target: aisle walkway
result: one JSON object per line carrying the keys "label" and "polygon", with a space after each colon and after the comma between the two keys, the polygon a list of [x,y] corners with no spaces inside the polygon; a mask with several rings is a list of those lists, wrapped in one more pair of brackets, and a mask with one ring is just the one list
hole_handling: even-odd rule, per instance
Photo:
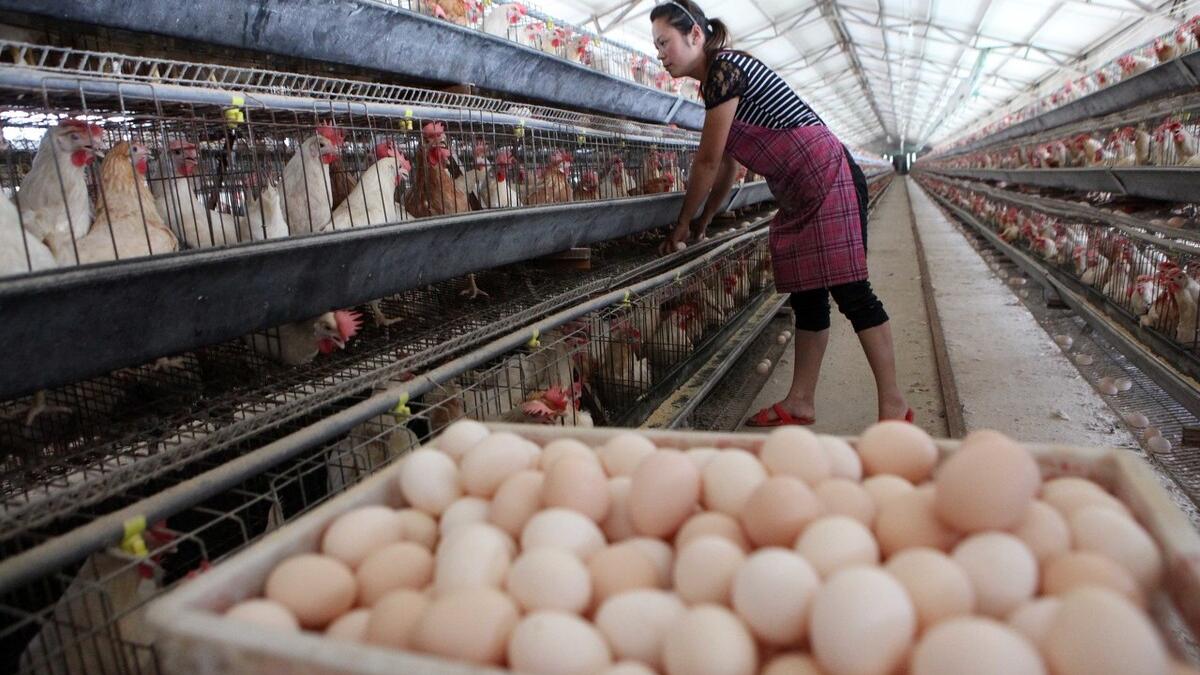
{"label": "aisle walkway", "polygon": [[[897,178],[872,215],[869,227],[869,266],[871,283],[891,318],[897,356],[898,379],[916,413],[916,422],[935,437],[947,436],[932,344],[923,297],[905,183]],[[815,432],[853,436],[878,419],[874,380],[862,349],[847,319],[838,313],[834,304],[830,341],[817,390]],[[793,363],[793,348],[789,345],[752,407],[752,412],[781,400],[790,386]]]}
{"label": "aisle walkway", "polygon": [[959,392],[966,429],[997,428],[1026,441],[1097,446],[1131,446],[1137,443],[1099,394],[1087,382],[1005,282],[1001,281],[930,199],[911,179],[907,179],[917,224],[925,251],[952,369]]}

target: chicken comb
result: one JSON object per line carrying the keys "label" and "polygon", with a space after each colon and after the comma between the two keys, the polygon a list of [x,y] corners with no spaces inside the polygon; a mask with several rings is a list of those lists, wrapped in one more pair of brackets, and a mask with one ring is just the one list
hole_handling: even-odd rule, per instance
{"label": "chicken comb", "polygon": [[439,122],[429,122],[422,126],[422,135],[427,140],[434,140],[443,137],[445,133],[445,128],[443,123]]}
{"label": "chicken comb", "polygon": [[324,137],[333,144],[339,147],[344,143],[345,139],[341,131],[336,128],[331,122],[324,122],[316,127],[316,133]]}
{"label": "chicken comb", "polygon": [[381,160],[388,157],[397,157],[399,154],[393,141],[389,139],[376,144],[375,149],[375,155],[377,160]]}
{"label": "chicken comb", "polygon": [[362,315],[358,312],[351,310],[336,310],[334,314],[337,325],[338,331],[344,342],[348,341],[357,334],[362,325]]}
{"label": "chicken comb", "polygon": [[195,144],[185,140],[173,140],[168,145],[168,150],[187,149],[197,149]]}
{"label": "chicken comb", "polygon": [[515,159],[510,148],[504,148],[497,152],[495,160],[497,164],[511,164],[515,163]]}
{"label": "chicken comb", "polygon": [[486,141],[482,139],[477,139],[474,145],[474,154],[477,156],[482,155],[486,155],[488,148]]}
{"label": "chicken comb", "polygon": [[395,155],[399,168],[405,173],[411,173],[412,167],[411,163],[403,153],[399,153]]}
{"label": "chicken comb", "polygon": [[105,132],[103,128],[97,125],[91,124],[81,120],[67,119],[59,123],[63,126],[79,130],[88,133],[93,136],[103,136]]}

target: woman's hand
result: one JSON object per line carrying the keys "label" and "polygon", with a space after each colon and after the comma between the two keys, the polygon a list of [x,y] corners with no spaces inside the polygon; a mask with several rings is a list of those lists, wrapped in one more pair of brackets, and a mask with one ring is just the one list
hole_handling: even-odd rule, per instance
{"label": "woman's hand", "polygon": [[661,246],[659,251],[661,255],[669,255],[675,252],[678,248],[678,243],[686,243],[692,228],[688,222],[681,222],[676,225],[667,239]]}

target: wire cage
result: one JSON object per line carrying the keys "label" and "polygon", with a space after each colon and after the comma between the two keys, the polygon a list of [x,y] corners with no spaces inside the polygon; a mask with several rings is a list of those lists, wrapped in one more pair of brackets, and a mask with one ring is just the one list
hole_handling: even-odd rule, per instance
{"label": "wire cage", "polygon": [[[265,71],[167,61],[28,46],[42,69],[0,68],[0,113],[6,142],[0,152],[0,186],[8,201],[0,218],[0,235],[13,244],[0,261],[0,275],[252,242],[496,208],[511,208],[681,191],[695,146],[695,134],[674,129],[506,104],[497,100],[399,87],[374,88],[358,83]],[[212,89],[213,79],[240,92]]]}
{"label": "wire cage", "polygon": [[[45,392],[44,399],[52,408],[31,421],[28,414],[37,396],[0,403],[0,447],[7,449],[0,464],[0,540],[122,491],[127,483],[144,480],[326,404],[389,381],[401,379],[503,333],[660,268],[665,262],[657,255],[660,234],[611,241],[596,247],[590,271],[540,261],[478,273],[477,285],[492,294],[485,304],[463,296],[461,279],[403,292],[377,302],[382,322],[366,321],[342,348],[323,353],[311,347],[306,362],[288,362],[281,354],[294,353],[295,327],[283,327]],[[371,313],[371,306],[360,308],[362,316]],[[321,317],[298,325],[317,324]]]}
{"label": "wire cage", "polygon": [[489,0],[379,0],[385,4],[442,19],[461,26],[477,29],[487,33],[613,76],[693,99],[698,96],[699,83],[691,78],[673,78],[658,64],[657,59],[637,50],[550,15],[530,2],[493,2]]}
{"label": "wire cage", "polygon": [[[590,313],[537,336],[531,343],[484,364],[433,383],[431,390],[389,412],[363,419],[343,435],[298,451],[295,457],[220,494],[151,524],[122,546],[94,552],[83,561],[45,574],[37,581],[0,596],[0,644],[6,673],[162,673],[141,617],[147,603],[177,583],[249,545],[272,530],[350,487],[432,438],[456,419],[588,426],[621,416],[636,405],[627,389],[637,389],[642,397],[651,394],[651,378],[630,376],[617,367],[622,346],[664,378],[684,364],[665,362],[653,354],[682,355],[687,349],[702,349],[715,338],[717,320],[730,321],[770,284],[764,237],[759,236],[661,287],[653,288],[611,308]],[[132,503],[212,469],[270,439],[282,437],[372,394],[367,390],[313,411],[264,435],[251,437],[174,471],[128,487],[108,502],[74,514],[72,522],[26,532],[0,545],[10,555],[68,530],[89,516]],[[666,330],[689,304],[717,294],[732,290],[719,308],[701,308],[694,345],[686,330]],[[642,326],[651,339],[637,341],[635,326]]]}
{"label": "wire cage", "polygon": [[1200,365],[1200,319],[1196,309],[1200,291],[1200,237],[1168,237],[1148,227],[1142,228],[1102,221],[1084,222],[1063,221],[1019,204],[999,199],[991,192],[975,191],[969,183],[944,181],[925,176],[922,180],[935,194],[974,214],[1006,241],[1025,249],[1042,260],[1045,264],[1077,282],[1095,302],[1115,308],[1127,319],[1129,327],[1138,327],[1156,334],[1192,365]]}
{"label": "wire cage", "polygon": [[1163,167],[1200,167],[1200,97],[1190,94],[1150,103],[1039,134],[1000,143],[975,152],[949,157],[922,160],[921,165],[932,170],[959,169],[1035,169],[1112,167],[1123,168],[1152,166]]}

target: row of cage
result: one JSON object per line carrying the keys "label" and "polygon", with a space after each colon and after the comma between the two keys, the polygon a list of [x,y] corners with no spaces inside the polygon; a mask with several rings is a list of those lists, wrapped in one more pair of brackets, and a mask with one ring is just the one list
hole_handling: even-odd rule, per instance
{"label": "row of cage", "polygon": [[1200,314],[1196,311],[1200,294],[1200,246],[1189,240],[1172,240],[1146,230],[1100,222],[1073,222],[1056,218],[976,189],[970,183],[940,179],[925,175],[920,180],[934,194],[972,215],[1010,244],[1021,247],[1041,259],[1048,267],[1088,288],[1094,297],[1122,310],[1132,323],[1159,334],[1191,359],[1200,358]]}
{"label": "row of cage", "polygon": [[10,100],[0,110],[6,141],[0,153],[0,275],[245,243],[483,210],[613,199],[682,190],[694,149],[691,145],[659,143],[634,137],[586,133],[574,128],[548,129],[479,121],[419,120],[401,115],[258,110],[230,123],[226,108],[192,104],[107,108],[102,100],[43,101],[38,105]]}
{"label": "row of cage", "polygon": [[1008,113],[937,149],[935,155],[951,153],[962,147],[973,144],[1010,127],[1062,107],[1084,97],[1101,91],[1117,83],[1142,74],[1158,66],[1165,65],[1190,54],[1200,48],[1200,14],[1184,19],[1174,19],[1176,26],[1124,52],[1082,76],[1069,79],[1060,86],[1016,110]]}
{"label": "row of cage", "polygon": [[672,78],[655,58],[607,38],[602,39],[594,32],[554,17],[532,3],[524,2],[493,2],[489,0],[385,0],[387,4],[488,33],[621,79],[634,82],[691,99],[697,98],[700,84],[692,78]]}
{"label": "row of cage", "polygon": [[[166,590],[353,485],[430,439],[456,419],[566,425],[630,424],[687,366],[688,360],[721,339],[722,331],[773,286],[765,236],[745,237],[722,254],[691,266],[672,280],[541,333],[523,347],[436,382],[430,390],[397,409],[359,421],[348,432],[293,452],[293,458],[215,497],[151,524],[136,539],[145,550],[116,547],[90,553],[83,561],[42,573],[37,581],[0,593],[0,643],[6,673],[161,673],[142,616],[146,604]],[[372,395],[369,389],[260,437],[241,442],[180,470],[128,488],[95,510],[126,505],[169,485],[176,485],[256,447]],[[6,555],[14,555],[86,520],[86,512],[74,515],[72,522],[28,531],[0,542]]]}
{"label": "row of cage", "polygon": [[1059,168],[1200,167],[1200,98],[1190,95],[1147,105],[1070,127],[1022,139],[1017,139],[980,151],[943,158],[922,159],[917,165],[933,170],[946,169],[1050,169]]}

